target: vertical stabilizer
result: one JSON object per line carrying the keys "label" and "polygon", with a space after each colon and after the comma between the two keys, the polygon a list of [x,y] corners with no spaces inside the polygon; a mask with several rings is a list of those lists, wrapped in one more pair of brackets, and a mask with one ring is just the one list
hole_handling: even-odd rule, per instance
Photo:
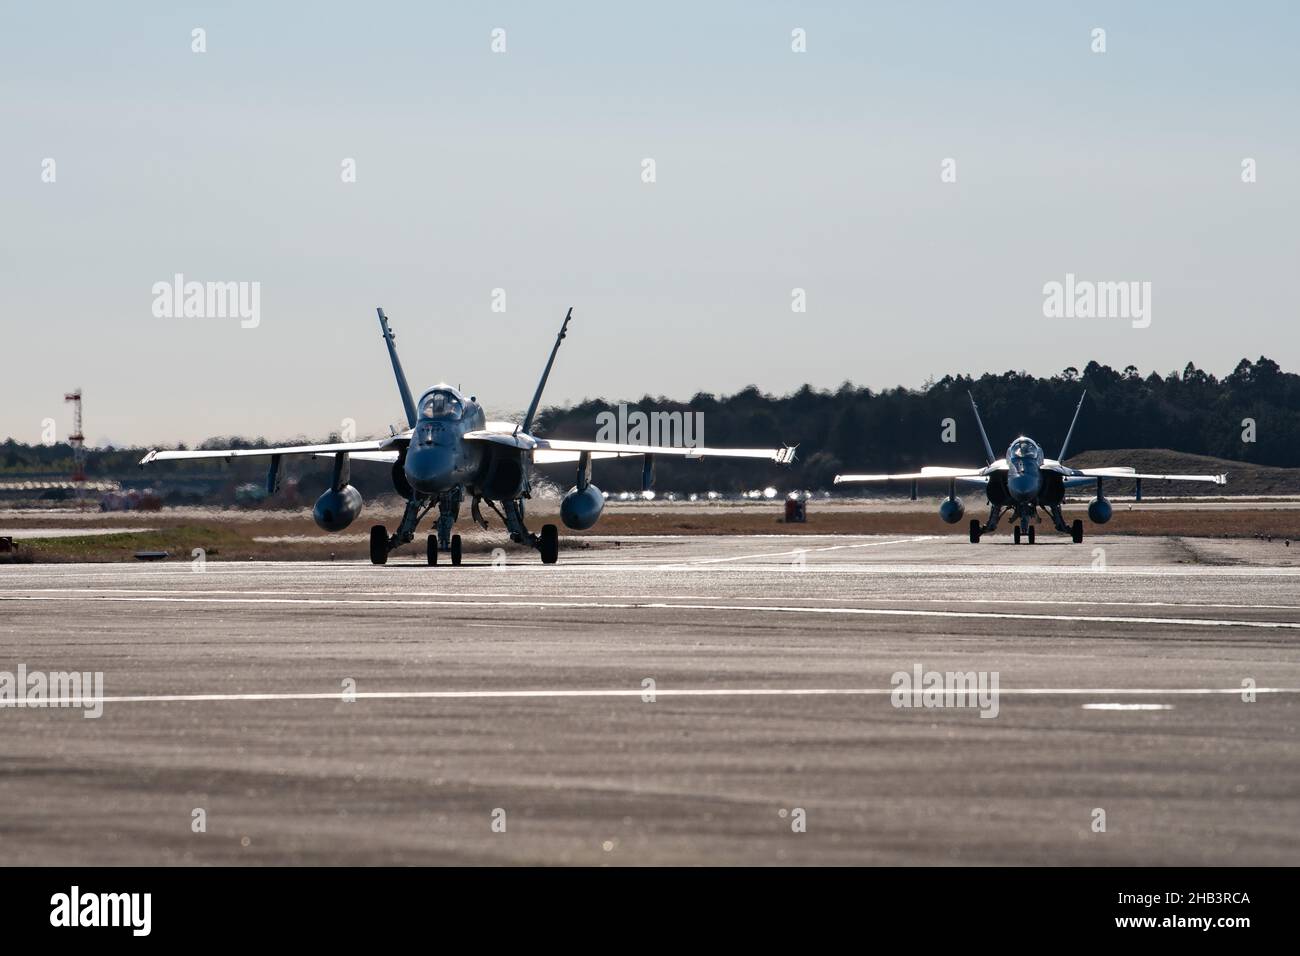
{"label": "vertical stabilizer", "polygon": [[989,439],[985,430],[976,404],[972,394],[968,390],[968,395],[985,450],[988,464],[993,464],[996,459],[991,446]]}
{"label": "vertical stabilizer", "polygon": [[572,307],[570,307],[567,313],[554,345],[523,423],[520,429],[526,434],[530,434],[546,384],[559,348],[567,333],[567,327],[571,319]]}
{"label": "vertical stabilizer", "polygon": [[408,427],[414,427],[417,418],[416,407],[395,347],[395,337],[388,325],[388,320],[382,308],[378,308],[377,312],[383,335],[385,339],[394,373],[405,411]]}
{"label": "vertical stabilizer", "polygon": [[1061,462],[1065,461],[1069,445],[1085,398],[1086,398],[1086,388],[1080,399],[1063,443],[1057,460]]}

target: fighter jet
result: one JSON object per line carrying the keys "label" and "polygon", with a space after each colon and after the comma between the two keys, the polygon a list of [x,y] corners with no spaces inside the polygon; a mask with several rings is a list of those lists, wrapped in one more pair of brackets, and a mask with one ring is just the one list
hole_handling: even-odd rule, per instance
{"label": "fighter jet", "polygon": [[480,507],[484,502],[501,518],[513,542],[537,548],[545,565],[557,562],[559,546],[557,525],[544,524],[539,535],[529,531],[525,523],[525,501],[531,497],[531,471],[534,464],[577,463],[575,484],[561,500],[561,519],[569,529],[586,530],[595,525],[604,507],[604,495],[592,482],[592,460],[643,455],[643,489],[652,487],[656,456],[766,459],[786,465],[794,460],[794,448],[742,449],[655,446],[540,438],[531,434],[545,386],[573,313],[569,308],[522,424],[488,421],[477,400],[442,382],[428,389],[415,402],[398,356],[393,335],[382,307],[376,311],[409,427],[384,439],[255,449],[149,451],[140,466],[163,461],[261,456],[271,458],[265,486],[270,494],[279,487],[282,460],[287,454],[333,458],[332,484],[316,501],[312,514],[318,527],[333,533],[347,528],[362,513],[362,495],[349,483],[352,460],[389,465],[394,489],[407,501],[402,520],[392,536],[382,524],[370,528],[370,558],[373,564],[385,564],[391,551],[413,540],[420,521],[437,505],[436,532],[427,537],[427,563],[437,565],[440,553],[449,553],[451,565],[462,564],[462,536],[451,534],[464,499],[470,498],[472,519],[484,529],[488,526]]}
{"label": "fighter jet", "polygon": [[1197,481],[1226,485],[1226,475],[1145,474],[1124,466],[1076,469],[1064,464],[1072,435],[1087,393],[1081,397],[1057,459],[1046,458],[1041,444],[1024,435],[1016,437],[1011,443],[1004,458],[996,459],[972,394],[968,394],[989,464],[981,468],[924,466],[919,472],[903,474],[854,474],[834,476],[834,484],[911,480],[913,501],[917,496],[917,481],[931,479],[948,480],[949,496],[940,504],[939,515],[944,522],[955,525],[964,515],[964,504],[956,494],[957,481],[984,485],[990,508],[989,520],[983,526],[978,519],[970,519],[969,538],[972,544],[979,543],[982,535],[995,530],[1004,512],[1010,512],[1013,523],[1013,542],[1018,545],[1024,537],[1031,544],[1035,543],[1035,522],[1040,509],[1048,514],[1056,531],[1070,535],[1075,544],[1083,541],[1084,527],[1080,518],[1067,525],[1061,511],[1066,489],[1096,484],[1096,496],[1088,506],[1089,521],[1103,525],[1112,518],[1112,506],[1103,493],[1104,479],[1128,479],[1136,481],[1136,499],[1141,500],[1142,479]]}

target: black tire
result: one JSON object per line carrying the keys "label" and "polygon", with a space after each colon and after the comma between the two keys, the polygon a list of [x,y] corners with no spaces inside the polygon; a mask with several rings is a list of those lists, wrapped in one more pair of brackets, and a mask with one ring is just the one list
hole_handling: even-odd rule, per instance
{"label": "black tire", "polygon": [[547,524],[542,527],[539,543],[539,549],[543,564],[555,564],[558,559],[559,543],[557,526],[553,524]]}
{"label": "black tire", "polygon": [[977,544],[980,542],[981,534],[981,526],[978,519],[971,519],[969,526],[969,535],[970,543]]}
{"label": "black tire", "polygon": [[1035,527],[1031,525],[1028,529],[1027,533],[1028,535],[1028,543],[1031,545],[1035,543]]}
{"label": "black tire", "polygon": [[438,562],[438,544],[436,535],[430,534],[427,539],[427,561],[430,566],[436,566]]}
{"label": "black tire", "polygon": [[388,553],[388,536],[384,525],[374,525],[370,531],[370,559],[373,565],[382,565],[386,564]]}
{"label": "black tire", "polygon": [[1021,541],[1021,529],[1019,525],[1013,526],[1013,544],[1019,545]]}
{"label": "black tire", "polygon": [[1083,523],[1081,519],[1075,519],[1072,524],[1071,533],[1073,543],[1078,544],[1083,543]]}
{"label": "black tire", "polygon": [[453,566],[460,566],[462,562],[462,540],[460,535],[453,535],[451,539],[450,551],[451,557],[451,562]]}

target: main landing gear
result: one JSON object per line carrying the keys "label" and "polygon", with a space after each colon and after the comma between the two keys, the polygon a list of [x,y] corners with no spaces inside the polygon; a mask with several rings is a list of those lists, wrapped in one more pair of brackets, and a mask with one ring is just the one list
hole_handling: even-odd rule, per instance
{"label": "main landing gear", "polygon": [[[1059,505],[1040,507],[1050,513],[1054,528],[1059,532],[1070,535],[1073,542],[1077,544],[1083,542],[1083,523],[1081,519],[1075,519],[1072,524],[1066,524]],[[1013,525],[1012,532],[1013,542],[1018,545],[1024,541],[1031,545],[1036,542],[1036,526],[1030,522],[1035,512],[1031,509],[1025,513],[1016,513],[1013,518],[1017,523]],[[1005,508],[1001,506],[992,506],[988,523],[983,524],[977,519],[971,519],[969,523],[969,539],[971,544],[979,544],[983,534],[994,531]]]}
{"label": "main landing gear", "polygon": [[[448,555],[453,566],[461,566],[463,550],[462,537],[450,533],[458,515],[462,496],[458,491],[436,500],[408,502],[402,523],[396,533],[390,537],[383,525],[373,525],[370,531],[370,561],[376,565],[386,564],[390,551],[414,539],[414,528],[418,521],[436,502],[439,512],[435,532],[428,535],[426,547],[427,563],[432,566],[439,564],[440,555]],[[522,498],[504,502],[504,513],[488,500],[489,505],[505,522],[512,541],[537,548],[543,564],[557,564],[559,552],[559,534],[557,525],[547,524],[542,527],[540,535],[529,532],[524,523],[524,503]],[[473,511],[476,522],[487,527],[478,509],[479,498],[473,502]]]}

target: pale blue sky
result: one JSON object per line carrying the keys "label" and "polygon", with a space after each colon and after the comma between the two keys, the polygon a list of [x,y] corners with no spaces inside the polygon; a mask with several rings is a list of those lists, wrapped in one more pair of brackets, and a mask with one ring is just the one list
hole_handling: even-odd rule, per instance
{"label": "pale blue sky", "polygon": [[[35,442],[45,416],[67,425],[64,390],[85,388],[88,439],[150,444],[225,434],[323,435],[349,416],[366,435],[401,417],[373,309],[389,311],[413,387],[444,379],[462,384],[502,415],[525,407],[566,307],[576,316],[546,397],[553,401],[760,388],[918,385],[931,375],[1021,368],[1044,375],[1091,359],[1166,371],[1191,361],[1218,374],[1260,353],[1300,369],[1293,276],[1300,257],[1299,8],[1288,3],[539,3],[87,4],[0,5],[0,312],[4,323],[0,434]],[[1085,279],[1151,281],[1153,324],[1139,331],[1120,319],[1068,325],[1042,318],[1042,285],[1072,272]],[[261,281],[261,326],[243,330],[236,319],[155,319],[150,287],[179,271],[191,279]],[[807,289],[808,313],[790,313],[791,288]],[[1258,183],[1239,181],[1243,156],[1258,160]],[[208,53],[191,53],[191,28],[206,28]],[[939,182],[944,157],[957,159],[958,183]],[[507,30],[507,54],[489,51],[492,28]],[[807,30],[808,53],[790,52],[792,28]],[[1107,29],[1107,53],[1090,52],[1092,28]],[[357,159],[357,183],[339,181],[344,157]],[[656,159],[658,182],[640,182],[642,158]],[[490,312],[493,288],[507,290],[507,313]],[[57,182],[41,182],[43,158],[57,160]]]}

